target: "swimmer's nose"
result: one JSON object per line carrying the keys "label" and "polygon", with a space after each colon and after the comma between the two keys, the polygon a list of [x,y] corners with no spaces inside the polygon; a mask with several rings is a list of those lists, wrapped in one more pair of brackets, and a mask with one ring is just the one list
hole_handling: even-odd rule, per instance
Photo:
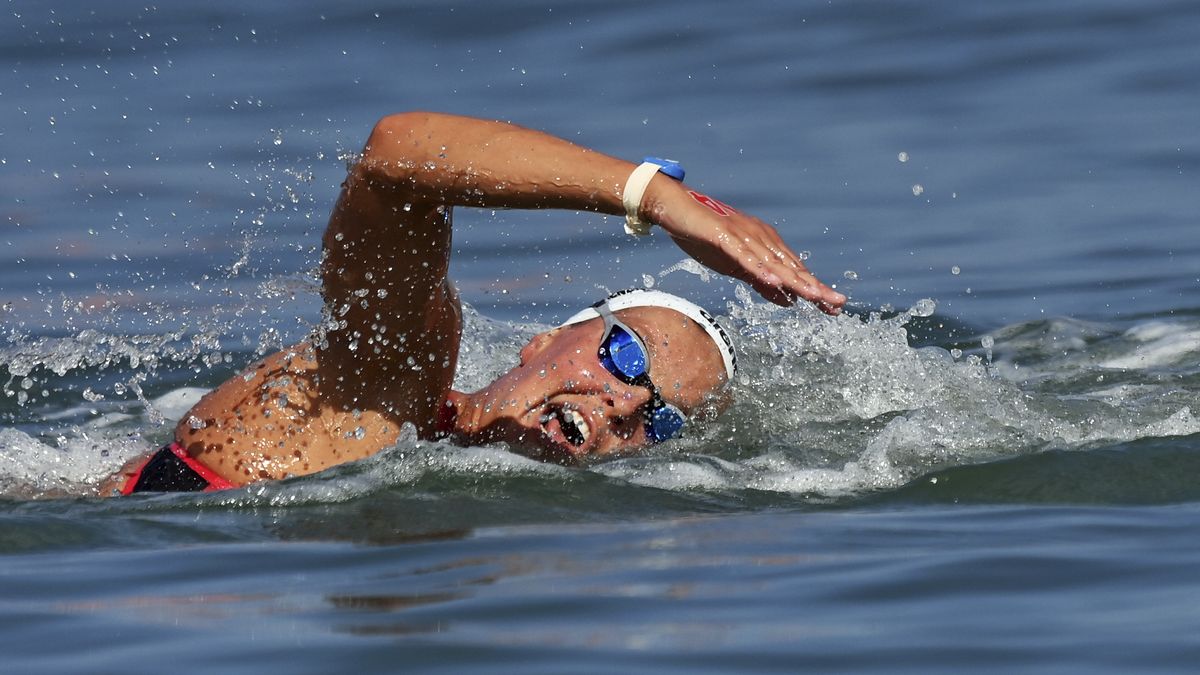
{"label": "swimmer's nose", "polygon": [[614,416],[625,418],[632,417],[640,414],[645,405],[653,398],[649,388],[633,385],[622,384],[618,387],[614,387],[606,397],[606,403]]}

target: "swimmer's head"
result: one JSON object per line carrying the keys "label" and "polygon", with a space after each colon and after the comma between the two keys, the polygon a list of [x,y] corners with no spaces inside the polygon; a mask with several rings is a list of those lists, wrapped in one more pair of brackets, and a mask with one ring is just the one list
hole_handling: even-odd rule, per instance
{"label": "swimmer's head", "polygon": [[561,326],[533,337],[521,352],[520,364],[477,393],[463,396],[457,431],[473,442],[506,441],[542,458],[566,462],[620,453],[666,440],[686,430],[688,419],[713,415],[729,401],[725,391],[737,368],[732,340],[712,316],[693,303],[662,291],[636,289],[620,292],[570,317]]}
{"label": "swimmer's head", "polygon": [[736,371],[736,355],[732,341],[716,319],[701,307],[681,297],[661,291],[645,289],[628,289],[617,292],[568,318],[561,326],[566,326],[597,318],[603,319],[606,312],[613,313],[626,309],[642,307],[659,307],[671,310],[693,320],[707,335],[720,354],[726,377],[725,384],[731,381]]}

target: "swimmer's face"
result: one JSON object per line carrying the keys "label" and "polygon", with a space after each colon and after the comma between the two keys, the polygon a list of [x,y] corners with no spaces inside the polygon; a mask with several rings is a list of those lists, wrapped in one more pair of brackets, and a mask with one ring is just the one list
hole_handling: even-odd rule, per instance
{"label": "swimmer's face", "polygon": [[[554,461],[568,462],[623,453],[648,444],[643,416],[653,397],[648,388],[623,382],[601,365],[597,354],[605,324],[598,318],[536,335],[521,351],[521,363],[479,392],[469,395],[473,414],[460,416],[459,431],[478,441],[501,440],[530,451],[531,455]],[[691,417],[704,410],[714,410],[724,402],[716,394],[725,382],[725,372],[721,355],[704,330],[689,318],[671,309],[640,307],[615,312],[616,317],[639,334],[649,353],[649,375],[663,399]]]}

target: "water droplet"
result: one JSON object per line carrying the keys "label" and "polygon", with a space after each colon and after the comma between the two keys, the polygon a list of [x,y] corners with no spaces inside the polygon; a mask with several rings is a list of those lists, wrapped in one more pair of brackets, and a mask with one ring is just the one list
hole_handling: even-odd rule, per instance
{"label": "water droplet", "polygon": [[950,351],[951,356],[956,360],[960,358],[963,353],[961,349],[957,348],[952,348]]}
{"label": "water droplet", "polygon": [[201,419],[193,415],[188,417],[188,426],[192,429],[199,430],[205,428],[205,422]]}
{"label": "water droplet", "polygon": [[981,339],[981,346],[986,349],[992,349],[994,346],[994,338],[989,335],[985,336]]}
{"label": "water droplet", "polygon": [[912,187],[912,194],[915,196],[920,196],[924,191],[924,187],[920,184],[914,184]]}
{"label": "water droplet", "polygon": [[956,265],[951,267],[951,274],[954,275],[958,275],[962,272],[959,266]]}
{"label": "water droplet", "polygon": [[899,162],[904,163],[909,160],[909,155],[906,151],[902,151],[898,153],[897,158]]}
{"label": "water droplet", "polygon": [[859,275],[855,271],[851,270],[847,270],[843,272],[843,277],[848,280],[859,280]]}
{"label": "water droplet", "polygon": [[643,286],[648,289],[653,288],[655,284],[655,281],[652,275],[644,274],[642,277]]}
{"label": "water droplet", "polygon": [[910,315],[918,317],[927,317],[932,315],[936,309],[936,301],[926,298],[918,301],[910,310]]}

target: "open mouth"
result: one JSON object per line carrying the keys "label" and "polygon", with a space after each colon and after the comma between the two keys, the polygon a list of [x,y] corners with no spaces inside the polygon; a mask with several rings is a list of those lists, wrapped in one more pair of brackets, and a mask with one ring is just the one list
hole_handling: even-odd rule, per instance
{"label": "open mouth", "polygon": [[559,426],[566,441],[573,446],[578,447],[587,442],[591,433],[590,427],[585,417],[576,410],[563,407],[548,414],[542,418],[543,425],[552,420],[558,420]]}

